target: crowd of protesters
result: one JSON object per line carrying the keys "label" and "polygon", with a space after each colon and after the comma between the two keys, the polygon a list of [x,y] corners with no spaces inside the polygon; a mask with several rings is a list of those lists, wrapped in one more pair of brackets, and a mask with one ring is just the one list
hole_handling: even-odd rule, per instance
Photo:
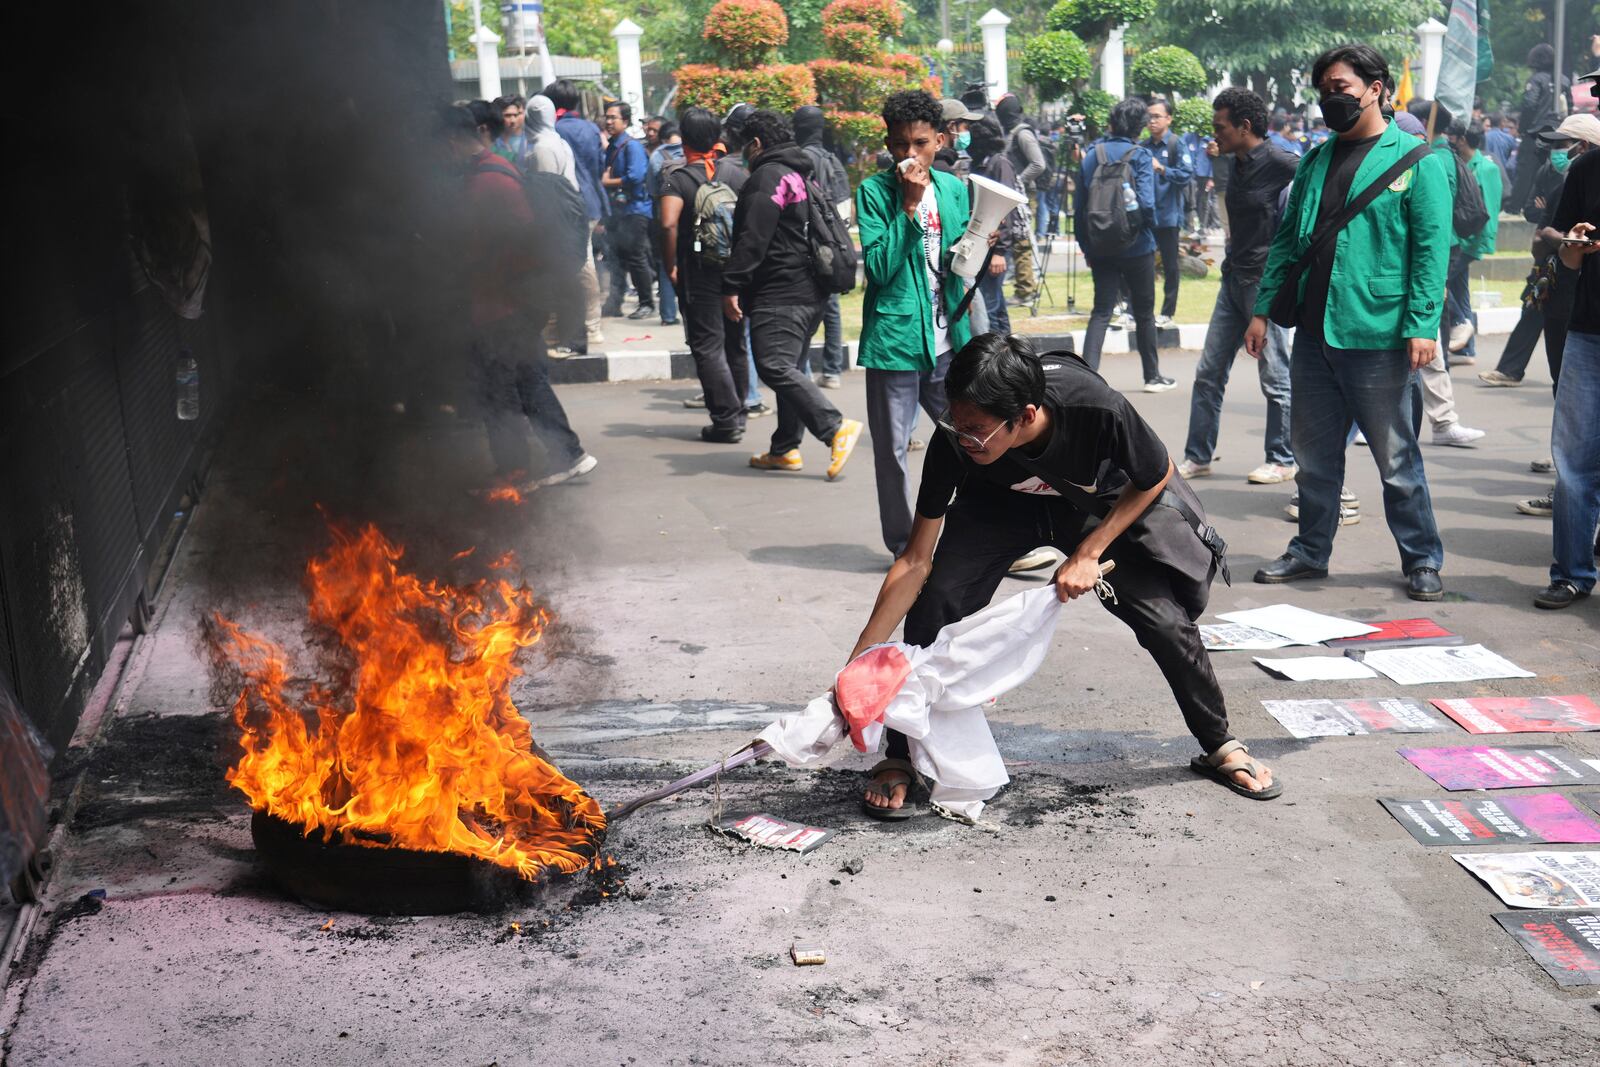
{"label": "crowd of protesters", "polygon": [[[837,477],[865,432],[871,439],[883,544],[898,559],[914,544],[921,505],[908,468],[919,414],[948,427],[950,365],[977,339],[1010,335],[1012,308],[1036,303],[1049,256],[1061,243],[1085,265],[1094,293],[1080,360],[1095,382],[1107,330],[1130,328],[1147,392],[1176,388],[1159,366],[1158,335],[1176,316],[1186,248],[1220,229],[1226,241],[1219,286],[1195,376],[1177,484],[1213,475],[1224,394],[1237,351],[1254,356],[1268,415],[1260,462],[1244,476],[1254,484],[1296,483],[1285,510],[1299,528],[1281,557],[1256,572],[1258,583],[1326,578],[1337,527],[1361,521],[1360,502],[1343,484],[1348,448],[1363,445],[1376,461],[1408,596],[1421,601],[1443,597],[1444,548],[1434,516],[1420,443],[1471,448],[1485,434],[1462,423],[1448,367],[1475,361],[1477,324],[1468,287],[1474,264],[1495,253],[1502,208],[1532,221],[1535,269],[1499,365],[1477,375],[1484,386],[1517,387],[1540,340],[1557,388],[1551,452],[1531,469],[1557,475],[1553,491],[1518,503],[1524,513],[1554,517],[1555,563],[1538,607],[1563,608],[1591,591],[1600,492],[1599,402],[1600,266],[1584,236],[1595,228],[1600,119],[1586,113],[1561,117],[1548,57],[1536,48],[1521,109],[1456,116],[1435,100],[1394,108],[1395,78],[1375,49],[1355,44],[1324,52],[1310,71],[1321,105],[1309,120],[1237,87],[1216,96],[1211,131],[1173,131],[1173,105],[1160,97],[1117,101],[1099,132],[1078,116],[1034,125],[1011,93],[991,102],[981,88],[944,101],[919,91],[895,93],[884,102],[885,150],[852,195],[846,164],[862,164],[831,147],[819,107],[783,114],[742,104],[719,116],[696,106],[637,126],[629,104],[607,100],[591,122],[573,85],[454,108],[453,141],[470,176],[474,347],[488,392],[490,445],[501,474],[533,489],[583,475],[595,468],[551,389],[545,360],[587,353],[607,316],[682,325],[700,383],[706,443],[740,443],[751,419],[776,413],[769,441],[748,462],[762,471],[800,472],[808,434],[826,449],[828,478]],[[828,399],[848,368],[838,294],[818,272],[817,234],[826,217],[855,223],[866,285],[857,362],[866,372],[865,414],[854,418]],[[951,269],[951,249],[969,224],[969,174],[1015,189],[1028,201],[994,232],[973,293]],[[568,240],[557,263],[529,237],[537,204],[562,203]],[[1006,563],[1013,571],[1058,563],[1043,537]],[[541,271],[544,283],[520,300],[507,279]],[[1060,497],[1047,479],[1033,478],[1031,492]],[[536,468],[530,437],[545,455]]]}

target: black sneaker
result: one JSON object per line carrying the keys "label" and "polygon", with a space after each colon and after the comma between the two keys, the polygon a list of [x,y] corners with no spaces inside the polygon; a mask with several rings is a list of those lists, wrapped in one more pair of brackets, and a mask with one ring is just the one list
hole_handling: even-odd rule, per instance
{"label": "black sneaker", "polygon": [[1578,590],[1574,584],[1564,580],[1553,580],[1549,586],[1534,598],[1535,606],[1542,609],[1557,610],[1571,606],[1576,600],[1589,596],[1588,592]]}
{"label": "black sneaker", "polygon": [[759,418],[773,414],[773,408],[765,403],[757,403],[757,404],[746,408],[745,413],[747,418]]}
{"label": "black sneaker", "polygon": [[1438,571],[1429,567],[1419,567],[1409,573],[1407,583],[1407,596],[1414,601],[1429,602],[1441,600],[1443,596],[1443,587]]}
{"label": "black sneaker", "polygon": [[744,435],[742,430],[735,428],[719,428],[711,426],[701,427],[699,435],[701,440],[708,443],[722,443],[731,444],[741,442]]}
{"label": "black sneaker", "polygon": [[630,320],[641,320],[656,316],[656,309],[651,305],[641,305],[625,317]]}

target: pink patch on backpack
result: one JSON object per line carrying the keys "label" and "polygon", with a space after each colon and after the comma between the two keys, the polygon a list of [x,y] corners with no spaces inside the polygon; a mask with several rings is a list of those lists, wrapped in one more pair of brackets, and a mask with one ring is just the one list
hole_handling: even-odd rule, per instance
{"label": "pink patch on backpack", "polygon": [[804,179],[797,172],[791,172],[783,176],[772,195],[772,199],[781,209],[790,205],[805,202],[807,197]]}

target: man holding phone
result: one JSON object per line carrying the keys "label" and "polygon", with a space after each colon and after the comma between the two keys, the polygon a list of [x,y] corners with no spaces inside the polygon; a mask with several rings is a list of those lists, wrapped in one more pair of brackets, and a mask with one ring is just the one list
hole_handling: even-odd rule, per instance
{"label": "man holding phone", "polygon": [[[1562,609],[1589,595],[1597,579],[1595,530],[1600,523],[1600,255],[1600,152],[1589,151],[1572,164],[1551,225],[1563,234],[1558,253],[1564,267],[1579,272],[1569,326],[1562,352],[1562,372],[1558,383],[1552,431],[1552,454],[1558,481],[1552,495],[1553,553],[1549,586],[1534,599],[1536,607]],[[1591,91],[1600,97],[1600,69],[1585,76]]]}

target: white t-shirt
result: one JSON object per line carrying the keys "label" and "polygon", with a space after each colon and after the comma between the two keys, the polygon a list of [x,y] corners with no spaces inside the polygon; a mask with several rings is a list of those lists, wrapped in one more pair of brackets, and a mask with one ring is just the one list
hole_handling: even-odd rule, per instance
{"label": "white t-shirt", "polygon": [[942,228],[936,200],[935,188],[931,183],[925,190],[917,210],[918,221],[923,231],[923,257],[932,310],[933,353],[936,359],[952,348],[937,266],[942,256]]}

